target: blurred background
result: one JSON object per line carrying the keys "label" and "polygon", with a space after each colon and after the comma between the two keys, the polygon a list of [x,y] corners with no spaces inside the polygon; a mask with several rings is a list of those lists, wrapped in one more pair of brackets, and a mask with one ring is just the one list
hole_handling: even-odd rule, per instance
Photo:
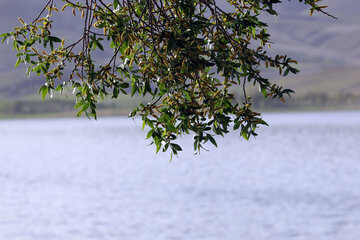
{"label": "blurred background", "polygon": [[[269,16],[263,16],[264,20],[269,23],[269,32],[272,37],[273,44],[270,51],[276,54],[285,54],[299,61],[298,67],[302,72],[296,76],[292,75],[284,79],[279,78],[276,71],[269,71],[268,76],[286,87],[294,90],[296,94],[284,104],[277,100],[267,101],[258,93],[257,89],[252,92],[256,110],[279,110],[283,109],[292,110],[349,109],[359,109],[360,97],[359,65],[360,61],[360,19],[357,12],[360,6],[360,2],[355,0],[327,0],[322,3],[328,6],[327,11],[336,16],[338,20],[316,13],[309,18],[309,9],[304,4],[297,1],[285,1],[278,6],[280,14],[279,19]],[[42,103],[38,93],[39,86],[44,82],[34,74],[27,78],[24,73],[26,68],[13,69],[16,61],[15,51],[11,51],[11,43],[8,47],[6,43],[0,46],[0,117],[35,115],[62,115],[73,116],[72,110],[74,101],[72,97],[57,96]],[[10,1],[0,0],[0,33],[8,32],[20,24],[17,18],[21,15],[25,21],[31,21],[41,9],[43,1],[36,0],[20,1]],[[73,17],[69,11],[64,14],[55,14],[54,34],[65,37],[70,40],[77,40],[81,33],[81,23],[78,17]],[[125,114],[140,102],[147,102],[147,99],[130,99],[126,96],[121,96],[118,101],[108,101],[101,105],[102,114],[112,115]]]}
{"label": "blurred background", "polygon": [[[100,107],[98,122],[76,117],[73,109],[74,101],[73,96],[56,96],[43,102],[37,92],[43,81],[35,76],[25,77],[25,68],[14,69],[16,59],[10,45],[0,45],[0,144],[0,240],[119,240],[187,240],[358,240],[360,235],[360,152],[359,148],[360,130],[360,14],[360,0],[323,0],[328,12],[338,17],[338,21],[316,13],[312,18],[303,3],[285,0],[279,5],[280,17],[262,16],[269,24],[273,42],[271,52],[286,54],[299,61],[300,75],[281,79],[273,72],[266,73],[275,81],[295,90],[296,94],[285,103],[264,100],[255,88],[252,93],[256,110],[265,111],[264,118],[271,126],[258,128],[259,136],[248,141],[239,137],[239,132],[232,132],[223,138],[217,138],[219,148],[208,145],[198,156],[192,150],[192,136],[184,136],[178,143],[185,149],[169,163],[170,155],[166,153],[155,154],[155,150],[145,139],[147,129],[141,132],[141,119],[132,120],[122,116],[104,116],[126,114],[141,101],[149,102],[142,98],[130,99],[124,96],[115,101],[106,101]],[[18,16],[30,22],[47,1],[43,0],[0,0],[0,33],[8,32],[18,25]],[[56,15],[54,31],[73,40],[82,34],[79,20],[68,12],[63,17]]]}

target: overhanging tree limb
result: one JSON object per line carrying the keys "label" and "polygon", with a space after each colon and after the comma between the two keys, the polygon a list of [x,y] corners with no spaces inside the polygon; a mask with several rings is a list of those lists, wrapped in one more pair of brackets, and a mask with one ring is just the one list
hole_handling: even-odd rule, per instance
{"label": "overhanging tree limb", "polygon": [[[153,100],[147,105],[141,105],[130,113],[131,118],[137,115],[142,117],[144,127],[150,127],[146,138],[151,138],[156,147],[156,151],[171,149],[172,154],[177,154],[182,148],[176,143],[177,137],[194,132],[194,150],[199,151],[208,140],[216,146],[215,135],[224,135],[232,129],[240,131],[240,135],[247,139],[251,136],[256,136],[256,128],[260,125],[266,124],[258,113],[251,111],[251,99],[247,94],[247,83],[258,85],[264,97],[280,98],[284,102],[284,95],[290,95],[293,91],[274,84],[262,75],[261,68],[275,68],[282,76],[299,71],[292,65],[297,62],[285,55],[270,56],[265,49],[270,43],[270,36],[267,32],[267,24],[260,19],[261,14],[278,15],[273,6],[282,2],[278,0],[227,0],[226,4],[233,7],[231,11],[227,11],[213,0],[114,0],[110,3],[100,0],[85,0],[78,2],[67,0],[49,0],[34,22],[27,24],[21,19],[22,26],[18,27],[12,32],[0,35],[4,41],[11,36],[14,40],[13,46],[18,52],[17,64],[28,63],[27,73],[35,72],[46,77],[46,83],[39,89],[43,96],[54,91],[62,91],[68,86],[73,87],[77,100],[75,108],[79,109],[78,115],[84,113],[89,117],[96,117],[96,104],[108,95],[116,99],[120,93],[127,94],[151,95]],[[71,8],[74,16],[79,11],[83,20],[83,33],[79,40],[67,46],[60,38],[53,35],[50,30],[53,23],[51,19],[53,12],[58,12],[55,2],[64,4],[61,11]],[[96,64],[94,57],[96,51],[105,51],[104,45],[113,50],[106,65]],[[317,11],[333,17],[324,11],[325,6],[319,5],[320,0],[305,0],[304,3],[310,7],[310,13]],[[240,86],[243,92],[243,104],[235,102],[230,89],[235,86]],[[64,78],[65,69],[70,69],[70,75]]]}

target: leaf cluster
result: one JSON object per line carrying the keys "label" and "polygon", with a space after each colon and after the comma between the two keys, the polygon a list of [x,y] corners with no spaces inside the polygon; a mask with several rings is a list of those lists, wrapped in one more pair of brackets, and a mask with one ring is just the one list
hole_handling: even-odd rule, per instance
{"label": "leaf cluster", "polygon": [[[152,139],[157,152],[170,150],[175,155],[182,149],[175,141],[184,134],[194,134],[194,150],[199,152],[208,141],[217,147],[215,135],[223,136],[231,130],[238,130],[240,135],[246,139],[256,135],[256,130],[259,125],[267,125],[260,115],[252,110],[251,98],[247,96],[247,84],[258,85],[264,97],[278,98],[284,102],[284,95],[289,95],[294,92],[289,89],[284,89],[262,76],[261,69],[272,68],[284,76],[299,71],[293,66],[297,62],[285,55],[270,56],[266,50],[271,43],[266,23],[261,20],[260,14],[278,15],[273,6],[282,2],[278,0],[227,0],[227,4],[232,6],[232,11],[226,11],[214,0],[113,0],[110,4],[100,0],[85,0],[76,2],[68,0],[62,0],[62,8],[58,9],[54,0],[49,0],[37,18],[28,25],[19,17],[21,25],[12,32],[1,35],[3,43],[7,38],[13,38],[13,47],[18,53],[15,68],[21,63],[27,64],[27,73],[33,72],[46,77],[46,83],[39,89],[43,99],[54,91],[64,92],[64,88],[72,88],[77,100],[75,107],[78,111],[78,116],[84,113],[89,117],[96,117],[96,104],[106,96],[110,96],[115,99],[121,94],[140,95],[151,95],[152,101],[146,105],[142,104],[130,113],[130,117],[140,116],[143,121],[143,128],[148,127],[147,138]],[[64,40],[51,33],[53,13],[71,10],[73,15],[80,15],[83,20],[83,32],[78,41],[66,45]],[[104,51],[105,47],[113,50],[108,63],[99,66],[93,57],[96,51]],[[323,12],[324,6],[317,5],[320,0],[299,0],[310,7],[310,12],[316,11]],[[243,103],[234,102],[234,96],[231,92],[234,86],[242,86]],[[65,69],[70,69],[69,75],[64,77]]]}

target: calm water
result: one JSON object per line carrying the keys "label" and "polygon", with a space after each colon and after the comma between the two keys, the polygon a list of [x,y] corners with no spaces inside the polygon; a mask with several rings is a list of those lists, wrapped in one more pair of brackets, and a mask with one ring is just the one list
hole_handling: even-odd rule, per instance
{"label": "calm water", "polygon": [[13,240],[91,240],[169,240],[173,239],[210,240],[257,240],[261,239],[278,240],[292,239],[301,240],[358,240],[360,235],[360,112],[335,113],[268,114],[265,118],[272,126],[261,128],[259,137],[247,143],[234,134],[219,140],[219,148],[194,156],[191,150],[191,139],[183,139],[183,145],[190,150],[183,153],[170,164],[168,154],[154,155],[154,149],[144,139],[145,133],[139,131],[141,122],[134,123],[131,119],[115,118],[105,118],[96,122],[82,119],[40,120],[13,120],[0,121],[0,239]]}

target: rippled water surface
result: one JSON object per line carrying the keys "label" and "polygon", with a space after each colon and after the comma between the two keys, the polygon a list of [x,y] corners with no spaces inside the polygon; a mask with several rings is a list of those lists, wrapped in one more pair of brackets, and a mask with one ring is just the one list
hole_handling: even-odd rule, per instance
{"label": "rippled water surface", "polygon": [[253,240],[266,239],[283,240],[288,239],[305,240],[358,240],[360,235],[360,113],[356,112],[269,114],[264,117],[272,126],[261,128],[258,138],[246,142],[234,134],[219,140],[219,148],[194,156],[191,150],[191,137],[182,140],[186,151],[169,163],[169,154],[154,155],[154,149],[144,139],[145,133],[140,131],[140,120],[136,123],[129,119],[121,118],[105,118],[98,121],[90,121],[81,119],[21,120],[0,120],[0,239],[13,240],[86,240],[90,239],[105,240],[166,240],[170,239],[213,240]]}

